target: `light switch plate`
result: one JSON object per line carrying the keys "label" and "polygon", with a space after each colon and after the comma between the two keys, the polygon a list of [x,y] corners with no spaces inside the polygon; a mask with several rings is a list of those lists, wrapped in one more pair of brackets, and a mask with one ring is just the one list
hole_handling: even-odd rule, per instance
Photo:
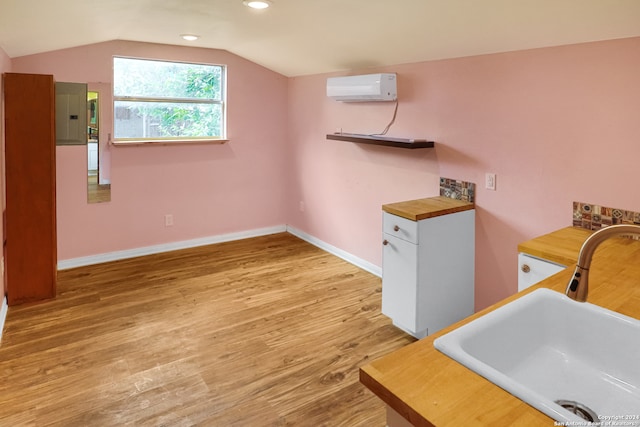
{"label": "light switch plate", "polygon": [[495,191],[496,189],[496,174],[494,173],[486,173],[485,178],[485,188],[489,190]]}

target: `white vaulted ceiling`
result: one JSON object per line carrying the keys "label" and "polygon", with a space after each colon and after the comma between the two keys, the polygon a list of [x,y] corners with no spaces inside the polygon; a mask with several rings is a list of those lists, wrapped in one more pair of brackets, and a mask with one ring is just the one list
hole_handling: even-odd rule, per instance
{"label": "white vaulted ceiling", "polygon": [[[271,8],[261,11],[250,10],[238,0],[0,0],[0,46],[10,57],[14,57],[117,39],[224,49],[288,76],[293,76],[388,65],[636,36],[640,36],[640,0],[274,0]],[[185,33],[199,34],[201,38],[195,42],[185,42],[178,36]]]}

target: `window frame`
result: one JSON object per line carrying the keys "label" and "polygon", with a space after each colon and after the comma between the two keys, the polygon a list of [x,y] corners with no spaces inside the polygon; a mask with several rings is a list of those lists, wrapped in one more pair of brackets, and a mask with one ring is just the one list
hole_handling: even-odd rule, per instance
{"label": "window frame", "polygon": [[[218,64],[178,60],[172,60],[114,55],[112,58],[112,77],[113,81],[112,88],[113,137],[111,141],[112,145],[136,145],[151,144],[155,145],[170,144],[196,144],[207,143],[222,144],[228,141],[227,132],[227,66],[223,64]],[[142,96],[119,96],[115,94],[115,62],[116,58],[164,63],[174,63],[192,65],[202,65],[220,68],[220,99],[206,98],[188,98],[153,96],[148,97]],[[213,136],[191,137],[153,137],[139,138],[131,137],[119,138],[115,136],[116,101],[144,102],[159,103],[182,103],[212,105],[220,105],[222,118],[220,124],[222,134],[218,137]]]}

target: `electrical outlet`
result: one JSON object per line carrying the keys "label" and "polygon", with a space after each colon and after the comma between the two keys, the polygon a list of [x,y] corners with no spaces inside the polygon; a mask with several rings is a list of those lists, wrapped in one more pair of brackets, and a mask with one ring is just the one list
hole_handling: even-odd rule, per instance
{"label": "electrical outlet", "polygon": [[485,176],[485,188],[489,190],[495,191],[496,189],[496,174],[494,173],[486,173]]}
{"label": "electrical outlet", "polygon": [[168,227],[173,226],[173,215],[171,214],[166,214],[165,217],[165,227]]}
{"label": "electrical outlet", "polygon": [[305,205],[304,201],[300,201],[299,204],[299,210],[300,212],[304,212],[305,210]]}

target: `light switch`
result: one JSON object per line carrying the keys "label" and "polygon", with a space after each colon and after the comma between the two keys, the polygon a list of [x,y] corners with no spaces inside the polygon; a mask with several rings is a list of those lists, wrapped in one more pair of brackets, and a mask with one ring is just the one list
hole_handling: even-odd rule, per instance
{"label": "light switch", "polygon": [[495,191],[496,189],[496,174],[494,173],[486,173],[485,178],[485,188],[489,190]]}

